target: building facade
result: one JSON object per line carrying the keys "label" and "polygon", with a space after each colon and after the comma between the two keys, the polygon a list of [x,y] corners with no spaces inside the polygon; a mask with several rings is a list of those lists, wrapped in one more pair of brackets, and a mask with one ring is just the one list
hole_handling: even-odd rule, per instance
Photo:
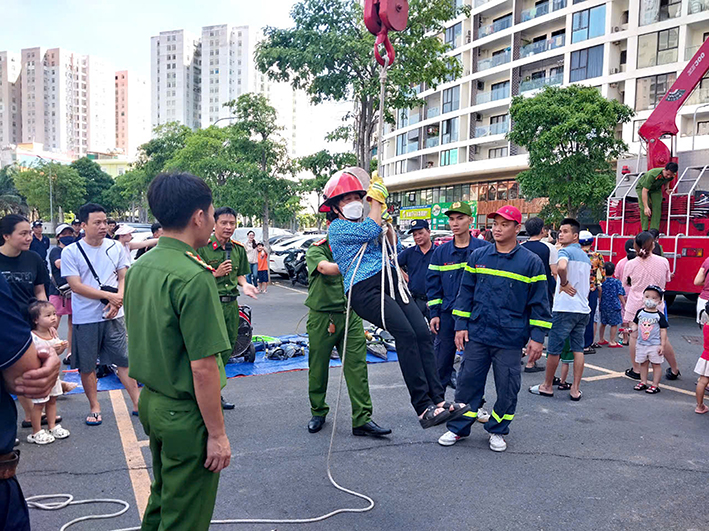
{"label": "building facade", "polygon": [[[505,138],[510,127],[509,108],[512,96],[532,96],[546,86],[576,83],[597,87],[604,96],[624,103],[637,110],[633,121],[618,128],[633,154],[641,150],[637,131],[701,45],[709,36],[709,0],[455,0],[471,5],[472,13],[449,22],[441,38],[453,48],[447,53],[460,61],[463,73],[459,78],[446,80],[435,89],[419,87],[424,104],[419,108],[398,111],[396,126],[385,129],[382,159],[385,181],[392,192],[391,201],[405,226],[408,210],[436,209],[436,205],[463,200],[476,202],[478,227],[486,226],[486,215],[505,202],[521,207],[524,219],[539,212],[544,202],[523,200],[514,176],[528,168],[528,155]],[[709,79],[695,90],[678,115],[677,150],[709,148],[709,107],[700,107],[709,101]]]}
{"label": "building facade", "polygon": [[115,145],[131,160],[136,158],[139,146],[150,140],[151,134],[149,100],[150,102],[149,89],[146,80],[129,71],[120,71],[115,73],[115,120],[116,124]]}
{"label": "building facade", "polygon": [[21,54],[12,52],[0,52],[0,146],[20,143],[22,138],[22,110],[21,87]]}

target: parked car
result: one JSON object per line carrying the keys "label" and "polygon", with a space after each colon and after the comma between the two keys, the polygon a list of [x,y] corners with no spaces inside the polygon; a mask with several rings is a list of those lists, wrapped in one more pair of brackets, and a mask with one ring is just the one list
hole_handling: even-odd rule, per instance
{"label": "parked car", "polygon": [[307,249],[309,246],[325,237],[325,233],[304,235],[286,240],[273,246],[271,252],[269,259],[269,265],[271,272],[288,278],[288,272],[284,260],[291,250],[298,248]]}
{"label": "parked car", "polygon": [[[247,233],[252,230],[255,234],[256,242],[263,241],[263,231],[262,227],[237,227],[234,232],[232,238],[243,243],[247,240]],[[292,232],[284,229],[273,227],[269,227],[269,243],[272,237],[293,235]]]}
{"label": "parked car", "polygon": [[[431,238],[435,245],[439,244],[435,242],[439,238],[448,238],[448,240],[452,239],[452,234],[450,231],[442,230],[431,230]],[[401,237],[401,243],[404,248],[411,247],[415,245],[412,234],[407,233]]]}

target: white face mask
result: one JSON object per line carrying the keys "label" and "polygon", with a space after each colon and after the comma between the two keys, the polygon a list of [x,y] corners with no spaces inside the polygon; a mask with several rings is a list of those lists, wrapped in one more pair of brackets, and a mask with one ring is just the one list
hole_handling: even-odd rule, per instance
{"label": "white face mask", "polygon": [[362,216],[364,211],[364,207],[362,203],[358,201],[353,201],[342,207],[342,213],[345,218],[352,221],[358,221]]}
{"label": "white face mask", "polygon": [[658,305],[658,303],[652,299],[646,298],[644,300],[644,306],[649,309],[653,309],[657,307]]}

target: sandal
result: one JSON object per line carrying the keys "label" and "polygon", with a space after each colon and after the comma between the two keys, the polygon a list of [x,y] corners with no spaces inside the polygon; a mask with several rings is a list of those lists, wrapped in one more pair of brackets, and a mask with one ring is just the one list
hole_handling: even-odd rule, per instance
{"label": "sandal", "polygon": [[[23,428],[28,428],[32,427],[31,421],[23,420],[21,424]],[[47,425],[48,423],[47,419],[46,414],[43,413],[41,419],[41,425]],[[64,419],[60,416],[62,415],[57,415],[56,418],[55,422],[58,423],[62,423],[60,422]]]}
{"label": "sandal", "polygon": [[630,368],[625,370],[625,375],[630,378],[632,379],[639,380],[641,376],[640,375],[639,373],[634,371],[632,367]]}
{"label": "sandal", "polygon": [[[419,421],[423,429],[427,429],[431,427],[435,426],[447,421],[451,416],[451,412],[443,408],[438,408],[434,405],[430,405],[424,412],[422,417],[419,418]],[[441,409],[441,412],[437,414],[434,412],[438,409]]]}
{"label": "sandal", "polygon": [[560,390],[570,390],[572,386],[570,383],[565,382],[561,382],[558,386],[557,388]]}
{"label": "sandal", "polygon": [[649,394],[656,394],[660,392],[662,390],[658,387],[652,386],[648,386],[650,387],[646,389],[645,392]]}
{"label": "sandal", "polygon": [[640,391],[647,390],[649,386],[643,383],[639,383],[635,385],[633,389],[636,391]]}
{"label": "sandal", "polygon": [[90,426],[97,426],[102,424],[102,422],[101,413],[90,413],[87,417],[85,423]]}
{"label": "sandal", "polygon": [[561,383],[561,379],[560,378],[555,376],[553,380],[553,384],[551,385],[559,385]]}
{"label": "sandal", "polygon": [[569,395],[571,400],[574,401],[580,401],[583,395],[583,391],[579,391],[579,395],[575,397],[572,395],[571,394]]}
{"label": "sandal", "polygon": [[597,343],[595,344],[598,346],[604,346],[609,344],[609,342],[605,340],[604,340]]}
{"label": "sandal", "polygon": [[534,385],[536,386],[532,386],[528,389],[530,393],[535,395],[547,397],[554,397],[553,393],[548,393],[544,391],[540,390],[540,385]]}
{"label": "sandal", "polygon": [[695,413],[700,414],[704,414],[708,412],[709,411],[709,407],[708,407],[704,404],[700,405],[702,406],[697,406],[695,409]]}
{"label": "sandal", "polygon": [[472,411],[469,405],[462,403],[448,402],[444,402],[443,406],[441,406],[450,412],[450,416],[448,420],[453,420],[457,418],[466,413]]}

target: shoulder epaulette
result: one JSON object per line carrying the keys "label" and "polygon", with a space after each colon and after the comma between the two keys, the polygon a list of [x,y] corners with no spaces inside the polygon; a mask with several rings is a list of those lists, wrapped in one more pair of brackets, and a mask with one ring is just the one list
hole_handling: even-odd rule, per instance
{"label": "shoulder epaulette", "polygon": [[245,248],[245,246],[242,242],[232,239],[231,240],[231,241],[233,244],[240,245],[240,246]]}
{"label": "shoulder epaulette", "polygon": [[186,251],[185,254],[190,258],[200,265],[212,273],[216,270],[208,264],[200,257],[189,251]]}
{"label": "shoulder epaulette", "polygon": [[317,246],[319,246],[327,242],[327,238],[323,238],[323,239],[317,242],[312,244],[312,245]]}

